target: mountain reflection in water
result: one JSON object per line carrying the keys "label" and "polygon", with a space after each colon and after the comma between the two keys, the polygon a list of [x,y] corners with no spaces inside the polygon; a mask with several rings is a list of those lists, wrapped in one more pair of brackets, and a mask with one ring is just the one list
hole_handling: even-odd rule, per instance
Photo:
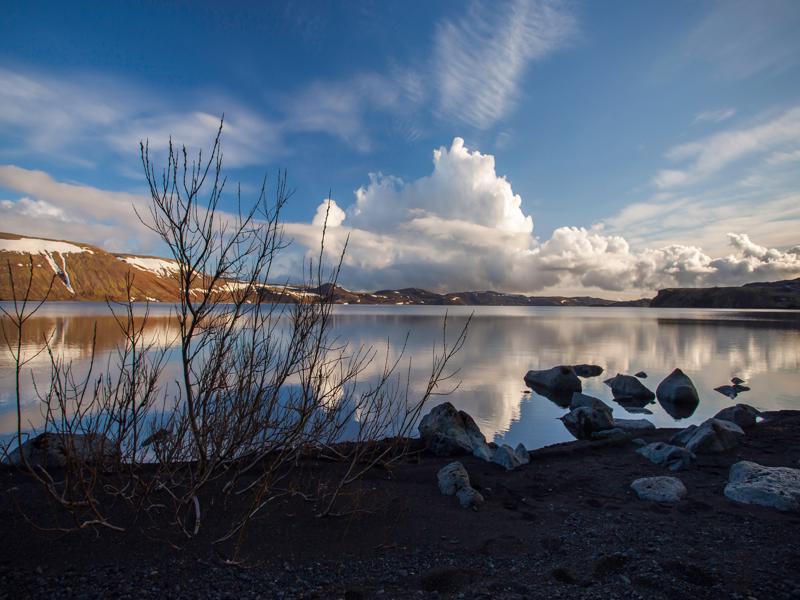
{"label": "mountain reflection in water", "polygon": [[[536,393],[528,393],[522,379],[529,369],[544,369],[561,364],[595,363],[606,369],[602,376],[583,380],[584,393],[602,398],[613,407],[616,418],[647,418],[659,426],[682,426],[700,422],[735,402],[749,403],[761,409],[800,408],[800,313],[688,309],[515,307],[341,306],[336,307],[332,325],[341,342],[375,347],[380,357],[360,379],[367,380],[380,375],[383,351],[396,357],[409,333],[405,356],[411,358],[411,397],[421,395],[428,378],[434,345],[441,345],[443,316],[449,314],[447,332],[453,340],[470,314],[474,313],[464,348],[451,364],[459,370],[460,387],[446,399],[473,416],[488,438],[534,448],[572,438],[557,419],[566,409]],[[49,336],[55,348],[78,368],[86,370],[94,338],[97,368],[105,368],[124,338],[104,305],[83,303],[51,303],[27,323],[22,343],[29,357]],[[615,402],[603,380],[618,373],[632,374],[643,369],[649,376],[641,381],[652,391],[674,367],[680,367],[694,382],[701,399],[696,407],[663,405],[657,402]],[[10,352],[4,347],[0,349],[0,435],[6,436],[15,430],[14,376]],[[32,378],[41,384],[49,377],[49,361],[42,353],[27,366],[23,378],[23,420],[38,428],[42,420]],[[166,305],[154,305],[144,333],[149,341],[163,348],[175,345],[178,331]],[[727,383],[735,375],[747,381],[752,391],[741,394],[735,401],[714,392],[713,388]],[[163,376],[165,382],[175,381],[179,364],[172,352]],[[434,396],[433,403],[445,400]]]}

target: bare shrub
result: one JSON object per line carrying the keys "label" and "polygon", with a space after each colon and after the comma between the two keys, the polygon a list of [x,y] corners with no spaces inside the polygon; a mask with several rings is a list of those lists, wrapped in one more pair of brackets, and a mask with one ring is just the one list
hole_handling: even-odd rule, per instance
{"label": "bare shrub", "polygon": [[[354,347],[335,337],[332,327],[334,296],[344,254],[331,266],[325,267],[324,227],[319,255],[307,259],[298,286],[270,284],[276,259],[287,246],[279,216],[289,197],[285,173],[279,174],[271,197],[265,179],[254,202],[246,207],[239,188],[234,193],[237,209],[233,214],[219,209],[226,190],[221,160],[221,123],[209,155],[190,160],[186,149],[169,145],[164,169],[156,168],[147,142],[141,145],[141,158],[151,197],[149,211],[138,217],[162,239],[176,263],[175,280],[181,296],[173,311],[178,331],[174,350],[180,373],[175,382],[162,386],[161,376],[169,351],[143,336],[147,313],[138,318],[133,307],[135,280],[127,281],[128,303],[109,304],[125,340],[99,377],[93,377],[94,365],[81,377],[57,354],[49,340],[42,340],[42,350],[50,356],[51,374],[47,387],[38,389],[46,419],[45,430],[61,437],[65,455],[63,478],[57,482],[45,466],[22,464],[48,491],[50,497],[74,516],[74,527],[97,525],[122,529],[106,512],[107,498],[119,499],[132,510],[122,519],[126,524],[143,515],[162,527],[165,519],[187,539],[199,535],[208,510],[225,511],[225,526],[213,535],[217,543],[233,542],[233,561],[237,560],[244,533],[253,517],[281,495],[300,494],[316,503],[318,517],[338,515],[337,501],[344,489],[376,465],[386,468],[406,454],[408,438],[429,397],[453,391],[448,363],[464,343],[467,325],[449,341],[445,317],[441,348],[434,348],[430,376],[420,397],[411,399],[404,355],[375,364],[378,353],[374,348]],[[305,490],[294,476],[300,463],[311,455],[342,462],[334,486]],[[11,327],[24,328],[27,304],[9,316]],[[23,444],[22,423],[18,425],[17,443]],[[24,366],[17,351],[17,377]],[[286,302],[263,302],[268,296]]]}

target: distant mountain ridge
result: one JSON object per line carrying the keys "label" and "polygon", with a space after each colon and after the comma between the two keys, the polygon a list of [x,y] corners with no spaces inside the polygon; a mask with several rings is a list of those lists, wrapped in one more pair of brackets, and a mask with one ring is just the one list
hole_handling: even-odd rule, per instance
{"label": "distant mountain ridge", "polygon": [[[122,301],[126,299],[126,279],[133,277],[133,296],[135,301],[164,302],[179,302],[178,286],[175,276],[179,268],[173,259],[124,253],[110,253],[89,244],[0,233],[0,300],[11,300],[13,295],[6,265],[10,265],[19,296],[21,282],[27,282],[28,256],[32,256],[34,264],[31,299],[42,299],[53,281],[49,296],[50,300]],[[719,288],[676,288],[660,290],[656,298],[627,301],[617,301],[592,297],[530,296],[492,291],[469,291],[441,294],[418,288],[389,289],[372,292],[356,292],[328,284],[315,288],[264,284],[260,288],[260,300],[268,302],[295,302],[310,296],[331,296],[334,302],[342,304],[508,306],[679,307],[758,308],[800,308],[800,279],[786,281],[747,284],[741,287]],[[237,282],[222,282],[218,287],[221,300],[237,289]]]}

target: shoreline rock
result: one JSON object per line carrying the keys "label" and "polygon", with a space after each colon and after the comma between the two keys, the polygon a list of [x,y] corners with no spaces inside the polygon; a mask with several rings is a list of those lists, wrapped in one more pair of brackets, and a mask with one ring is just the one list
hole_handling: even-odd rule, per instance
{"label": "shoreline rock", "polygon": [[729,474],[729,479],[724,491],[725,496],[736,502],[747,504],[753,504],[773,508],[786,512],[795,512],[800,511],[800,469],[785,467],[768,467],[749,461],[740,461],[731,466]]}
{"label": "shoreline rock", "polygon": [[636,480],[630,486],[640,499],[658,502],[672,503],[676,503],[683,499],[688,493],[686,488],[682,481],[676,477],[662,476],[640,478]]}

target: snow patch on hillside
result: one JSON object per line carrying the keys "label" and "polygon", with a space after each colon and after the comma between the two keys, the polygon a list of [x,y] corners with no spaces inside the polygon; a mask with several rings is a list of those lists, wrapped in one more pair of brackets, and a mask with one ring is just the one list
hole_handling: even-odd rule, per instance
{"label": "snow patch on hillside", "polygon": [[170,277],[179,271],[179,267],[176,262],[159,258],[128,256],[118,257],[121,260],[139,269],[151,272],[160,277]]}
{"label": "snow patch on hillside", "polygon": [[58,253],[62,254],[71,253],[81,253],[85,252],[95,254],[92,250],[69,243],[35,238],[21,238],[19,239],[0,239],[0,251],[34,254]]}

